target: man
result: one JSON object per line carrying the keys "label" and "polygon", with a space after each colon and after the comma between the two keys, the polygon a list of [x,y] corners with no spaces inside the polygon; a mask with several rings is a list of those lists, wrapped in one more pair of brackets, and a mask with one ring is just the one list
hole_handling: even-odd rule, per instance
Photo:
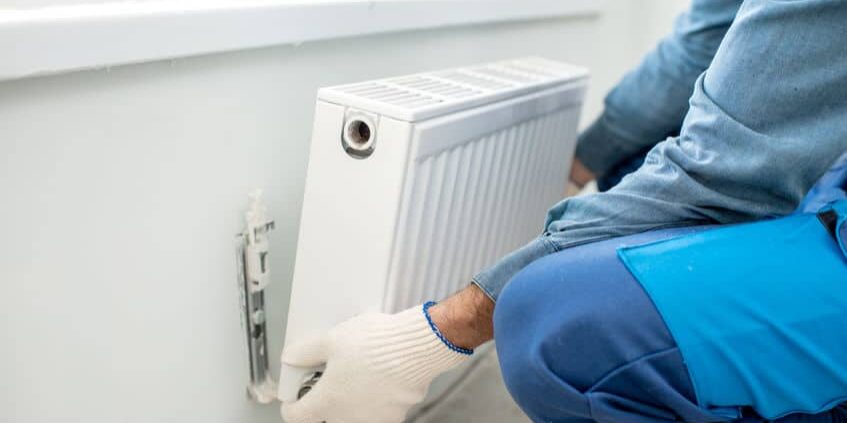
{"label": "man", "polygon": [[[690,10],[678,19],[674,31],[607,95],[605,112],[581,135],[571,180],[582,185],[596,176],[605,192],[567,199],[551,208],[541,236],[477,275],[466,289],[435,305],[429,303],[394,315],[372,314],[352,318],[315,341],[286,348],[282,361],[306,367],[326,363],[325,373],[313,390],[299,401],[282,405],[283,416],[288,423],[397,422],[421,399],[432,379],[468,357],[477,346],[495,337],[505,381],[512,395],[529,417],[538,422],[767,421],[847,421],[847,414],[836,405],[847,399],[847,296],[840,283],[847,282],[846,204],[843,200],[844,166],[837,166],[799,210],[810,213],[792,213],[815,182],[847,151],[847,2],[836,0],[694,0]],[[618,177],[643,159],[643,164],[617,183]]]}

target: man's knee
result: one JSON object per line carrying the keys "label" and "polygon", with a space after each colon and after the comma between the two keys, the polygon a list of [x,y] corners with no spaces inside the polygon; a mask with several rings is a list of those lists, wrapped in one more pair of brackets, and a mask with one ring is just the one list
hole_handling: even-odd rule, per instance
{"label": "man's knee", "polygon": [[[567,343],[580,343],[579,337],[590,332],[599,325],[600,315],[575,315],[568,321],[561,321],[559,325],[551,325],[546,308],[557,301],[561,307],[568,307],[569,298],[554,298],[545,295],[551,285],[566,282],[558,280],[556,276],[533,264],[518,274],[501,294],[495,308],[494,324],[496,345],[504,380],[511,395],[526,413],[535,420],[559,420],[567,418],[590,418],[588,403],[583,393],[585,388],[575,376],[575,369],[559,351]],[[562,337],[562,328],[572,327],[568,336]]]}
{"label": "man's knee", "polygon": [[586,394],[610,371],[645,354],[674,346],[673,341],[645,292],[618,260],[614,249],[597,246],[558,253],[538,260],[517,274],[501,294],[495,308],[494,324],[497,347],[504,379],[510,392],[529,415],[541,420],[557,420],[577,417],[590,418],[590,412]]}

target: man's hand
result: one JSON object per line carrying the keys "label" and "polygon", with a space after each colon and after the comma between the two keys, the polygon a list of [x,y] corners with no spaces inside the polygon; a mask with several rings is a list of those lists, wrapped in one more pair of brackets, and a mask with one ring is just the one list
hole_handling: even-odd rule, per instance
{"label": "man's hand", "polygon": [[578,159],[574,158],[571,168],[570,181],[580,189],[584,187],[588,183],[595,179],[596,176]]}
{"label": "man's hand", "polygon": [[471,285],[461,292],[429,309],[432,322],[453,347],[441,340],[427,319],[421,305],[393,315],[374,313],[357,316],[333,328],[328,334],[312,341],[285,348],[281,361],[291,366],[312,367],[327,364],[322,377],[308,394],[300,400],[282,405],[283,418],[288,423],[344,422],[349,423],[401,423],[410,408],[422,400],[432,380],[438,375],[454,367],[469,357],[460,350],[473,348],[492,338],[492,322],[493,302],[475,286]]}

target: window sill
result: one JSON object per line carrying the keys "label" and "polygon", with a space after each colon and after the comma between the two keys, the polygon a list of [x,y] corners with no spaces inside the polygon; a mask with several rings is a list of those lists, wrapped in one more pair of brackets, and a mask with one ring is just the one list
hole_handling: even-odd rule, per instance
{"label": "window sill", "polygon": [[33,76],[268,46],[410,30],[500,22],[534,20],[555,17],[596,14],[599,9],[598,2],[587,0],[240,0],[195,1],[154,0],[142,2],[121,2],[0,11],[0,81]]}

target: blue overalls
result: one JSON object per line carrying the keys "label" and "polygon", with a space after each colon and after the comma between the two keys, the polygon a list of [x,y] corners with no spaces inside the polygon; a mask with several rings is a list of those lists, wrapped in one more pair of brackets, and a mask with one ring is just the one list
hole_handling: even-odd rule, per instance
{"label": "blue overalls", "polygon": [[539,259],[517,274],[501,294],[495,312],[495,337],[506,386],[523,410],[536,422],[776,421],[785,422],[847,422],[847,409],[838,404],[847,400],[847,287],[847,202],[844,191],[847,162],[831,170],[812,190],[796,213],[788,217],[734,226],[667,229],[575,247]]}

